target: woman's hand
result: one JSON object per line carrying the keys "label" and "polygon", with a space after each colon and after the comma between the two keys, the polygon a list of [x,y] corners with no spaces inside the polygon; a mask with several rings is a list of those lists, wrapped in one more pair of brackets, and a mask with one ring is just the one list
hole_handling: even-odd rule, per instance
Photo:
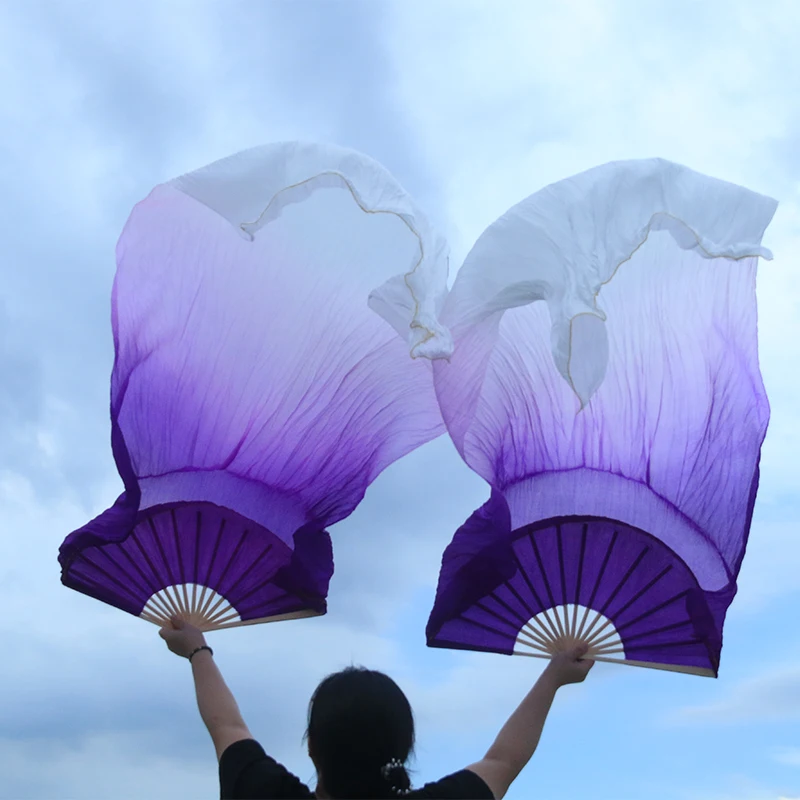
{"label": "woman's hand", "polygon": [[582,643],[565,652],[554,655],[546,669],[554,678],[558,686],[583,682],[594,665],[594,661],[581,658],[589,649],[587,644]]}
{"label": "woman's hand", "polygon": [[564,685],[583,681],[593,665],[594,661],[581,659],[588,651],[586,643],[554,656],[525,698],[503,727],[483,760],[467,768],[484,779],[495,797],[502,798],[512,783],[530,759],[538,745],[547,716],[559,688]]}
{"label": "woman's hand", "polygon": [[195,649],[206,644],[203,632],[183,620],[173,616],[171,620],[172,628],[161,628],[159,634],[166,642],[169,650],[177,655],[188,658]]}

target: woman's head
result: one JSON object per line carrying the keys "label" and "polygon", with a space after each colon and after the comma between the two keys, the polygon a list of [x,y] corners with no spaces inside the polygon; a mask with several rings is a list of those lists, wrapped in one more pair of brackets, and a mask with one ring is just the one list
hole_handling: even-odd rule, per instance
{"label": "woman's head", "polygon": [[394,759],[404,765],[414,747],[414,724],[412,711],[406,696],[393,680],[383,673],[359,667],[350,667],[324,679],[316,689],[309,705],[307,737],[311,756],[326,794],[333,798],[369,799],[393,798],[392,784],[401,791],[410,787],[408,776],[403,767],[384,775],[381,769]]}

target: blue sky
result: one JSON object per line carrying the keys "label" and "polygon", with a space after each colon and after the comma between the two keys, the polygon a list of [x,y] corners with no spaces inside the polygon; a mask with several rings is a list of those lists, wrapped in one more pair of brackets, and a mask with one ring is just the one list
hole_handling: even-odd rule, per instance
{"label": "blue sky", "polygon": [[[167,652],[154,627],[60,586],[56,555],[63,536],[112,503],[120,488],[109,448],[108,381],[113,358],[108,311],[115,241],[131,208],[156,184],[241,149],[284,138],[329,141],[359,149],[384,163],[449,239],[457,266],[479,233],[508,207],[546,184],[612,159],[660,156],[775,197],[782,203],[765,239],[776,260],[761,263],[759,281],[761,359],[773,411],[751,541],[726,632],[718,681],[605,665],[558,698],[538,751],[507,796],[512,800],[587,796],[597,800],[790,800],[800,799],[800,479],[796,456],[800,449],[800,263],[800,5],[793,0],[558,1],[257,2],[118,0],[113,3],[30,1],[0,4],[0,233],[0,599],[6,612],[0,618],[0,798],[214,798],[218,790],[213,749],[197,713],[188,665]],[[443,549],[460,523],[487,497],[487,490],[443,437],[385,471],[353,516],[333,529],[337,569],[325,618],[219,632],[208,637],[249,725],[268,751],[307,780],[313,772],[301,744],[307,699],[322,676],[353,661],[389,671],[407,692],[418,714],[417,784],[478,760],[541,670],[539,661],[426,649],[423,639]]]}

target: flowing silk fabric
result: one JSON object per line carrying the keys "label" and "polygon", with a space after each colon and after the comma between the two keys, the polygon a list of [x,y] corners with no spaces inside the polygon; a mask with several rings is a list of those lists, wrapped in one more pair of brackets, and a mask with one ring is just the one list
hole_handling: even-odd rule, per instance
{"label": "flowing silk fabric", "polygon": [[402,189],[380,165],[357,153],[330,146],[289,143],[258,148],[223,160],[158,187],[134,209],[119,242],[112,308],[116,355],[111,382],[112,447],[125,490],[113,507],[67,538],[59,551],[64,584],[136,615],[141,613],[149,597],[168,586],[206,586],[233,604],[237,623],[306,610],[322,614],[333,565],[327,527],[351,514],[370,483],[389,464],[444,431],[432,384],[430,361],[408,357],[435,354],[450,342],[436,321],[446,289],[446,249]]}
{"label": "flowing silk fabric", "polygon": [[770,413],[758,366],[755,281],[757,256],[771,257],[760,241],[776,207],[775,201],[660,159],[608,164],[543,189],[510,210],[481,236],[458,274],[440,318],[454,339],[452,357],[434,363],[436,392],[448,430],[464,461],[492,486],[492,499],[459,530],[444,555],[436,601],[428,626],[428,644],[514,653],[524,621],[558,605],[591,607],[613,623],[624,645],[624,660],[717,672],[725,613],[732,599],[748,536],[758,480],[758,460]]}

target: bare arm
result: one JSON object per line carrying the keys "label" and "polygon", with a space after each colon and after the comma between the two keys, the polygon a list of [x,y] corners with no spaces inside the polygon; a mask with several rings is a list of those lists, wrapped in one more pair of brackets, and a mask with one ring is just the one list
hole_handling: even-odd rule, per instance
{"label": "bare arm", "polygon": [[[201,717],[207,728],[214,744],[218,759],[229,745],[235,742],[252,737],[242,717],[235,699],[226,684],[209,650],[201,650],[193,656],[191,662],[198,707]],[[206,644],[205,639],[201,631],[179,620],[173,620],[174,630],[162,629],[160,633],[167,643],[170,651],[187,658],[196,648]]]}
{"label": "bare arm", "polygon": [[223,752],[232,744],[243,739],[251,739],[252,736],[242,717],[235,699],[226,684],[210,652],[204,650],[196,653],[192,660],[192,666],[199,712],[208,730],[213,742],[218,760],[222,757]]}
{"label": "bare arm", "polygon": [[587,651],[582,647],[553,658],[530,691],[505,724],[482,760],[468,767],[485,781],[497,800],[503,797],[512,783],[529,761],[538,746],[545,723],[558,689],[563,685],[582,681],[594,662],[587,660],[580,661],[580,656]]}

